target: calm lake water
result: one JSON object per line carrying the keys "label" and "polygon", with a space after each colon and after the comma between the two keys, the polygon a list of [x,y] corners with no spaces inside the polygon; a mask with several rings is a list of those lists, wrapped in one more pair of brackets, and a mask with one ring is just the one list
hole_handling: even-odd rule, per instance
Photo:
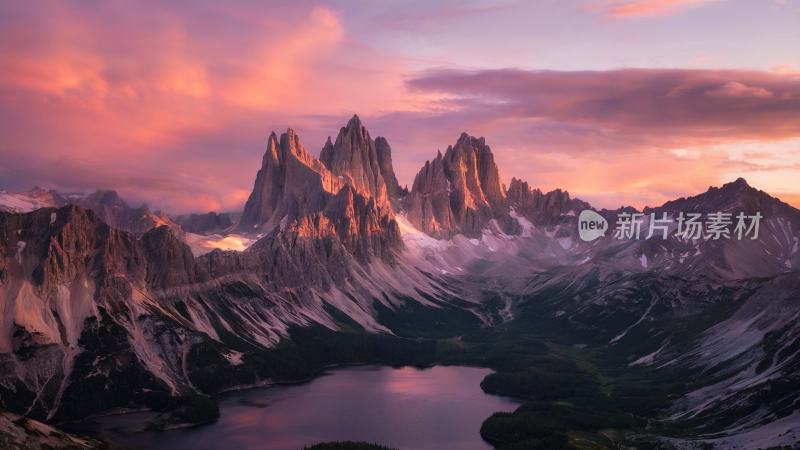
{"label": "calm lake water", "polygon": [[337,369],[306,384],[253,389],[227,394],[220,399],[221,417],[217,423],[188,429],[160,432],[140,431],[152,417],[152,413],[139,413],[104,417],[96,420],[93,426],[100,436],[135,449],[174,450],[180,449],[201,450],[226,449],[298,450],[305,446],[324,441],[345,440],[367,441],[409,450],[483,450],[492,448],[481,439],[479,431],[482,421],[495,411],[513,411],[518,404],[509,399],[483,394],[479,383],[491,370],[482,368],[445,366],[422,369],[407,367],[360,366]]}

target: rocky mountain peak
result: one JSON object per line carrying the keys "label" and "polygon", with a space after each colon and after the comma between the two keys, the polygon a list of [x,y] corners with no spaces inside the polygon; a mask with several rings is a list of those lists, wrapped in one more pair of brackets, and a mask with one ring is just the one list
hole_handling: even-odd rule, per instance
{"label": "rocky mountain peak", "polygon": [[273,130],[268,137],[266,149],[262,159],[262,168],[268,164],[273,161],[278,161],[279,158],[280,146],[276,133]]}
{"label": "rocky mountain peak", "polygon": [[[479,235],[492,219],[500,219],[501,226],[508,232],[512,232],[513,224],[508,220],[506,196],[493,155],[484,138],[476,138],[466,133],[462,133],[454,146],[449,146],[443,156],[439,150],[435,159],[428,161],[416,177],[411,191],[404,202],[408,218],[416,227],[436,237],[448,237],[458,233],[474,236]],[[506,228],[503,224],[511,225]]]}
{"label": "rocky mountain peak", "polygon": [[127,203],[121,198],[115,190],[100,189],[89,195],[83,199],[87,202],[92,202],[109,206],[121,206],[128,207]]}
{"label": "rocky mountain peak", "polygon": [[724,184],[718,188],[711,186],[709,187],[708,191],[712,191],[717,190],[724,192],[729,195],[739,195],[745,193],[756,193],[761,191],[749,185],[747,181],[744,178],[740,177],[735,180]]}
{"label": "rocky mountain peak", "polygon": [[578,199],[573,199],[567,191],[559,189],[544,193],[539,188],[533,189],[526,182],[512,177],[507,194],[508,205],[514,208],[516,212],[522,215],[535,224],[551,225],[561,222],[565,216],[578,214],[581,210],[590,208],[589,204]]}
{"label": "rocky mountain peak", "polygon": [[320,161],[326,161],[332,158],[333,150],[333,143],[330,136],[328,136],[325,143],[322,148],[320,154]]}
{"label": "rocky mountain peak", "polygon": [[738,177],[737,179],[730,183],[726,183],[723,187],[729,185],[734,185],[741,188],[749,188],[751,187],[746,180],[742,177]]}
{"label": "rocky mountain peak", "polygon": [[285,161],[289,161],[291,159],[295,159],[301,163],[311,168],[316,172],[321,172],[323,168],[322,168],[320,163],[302,144],[298,135],[294,129],[288,128],[286,132],[280,136],[280,148],[282,152],[281,158]]}
{"label": "rocky mountain peak", "polygon": [[348,121],[348,122],[344,128],[353,129],[358,129],[363,127],[360,117],[356,114],[354,114]]}
{"label": "rocky mountain peak", "polygon": [[238,232],[249,233],[261,231],[268,231],[276,227],[285,216],[289,220],[308,212],[318,210],[321,204],[324,193],[336,193],[345,182],[334,175],[318,160],[305,149],[295,131],[290,128],[278,138],[274,132],[269,136],[261,167],[257,174],[253,189],[246,203],[237,228]]}
{"label": "rocky mountain peak", "polygon": [[533,200],[533,192],[526,181],[512,177],[510,184],[506,193],[509,202],[516,205],[531,203]]}
{"label": "rocky mountain peak", "polygon": [[[269,138],[261,169],[257,173],[255,184],[236,229],[240,232],[274,235],[288,229],[298,229],[298,223],[302,224],[303,236],[323,232],[303,228],[316,224],[335,224],[336,236],[347,249],[357,256],[365,258],[376,254],[389,260],[392,249],[402,245],[388,195],[375,144],[361,125],[359,118],[355,117],[341,131],[334,144],[329,140],[323,149],[320,161],[312,156],[301,143],[298,135],[291,128],[277,140],[274,134]],[[394,177],[387,149],[382,151],[387,173]],[[308,221],[307,217],[323,214],[326,220]]]}
{"label": "rocky mountain peak", "polygon": [[500,181],[499,170],[495,163],[491,149],[486,145],[484,137],[478,138],[462,133],[454,147],[449,147],[444,156],[445,168],[449,176],[453,190],[464,197],[465,206],[475,208],[483,206],[495,207],[501,205],[505,196]]}
{"label": "rocky mountain peak", "polygon": [[759,211],[765,218],[775,214],[800,219],[798,210],[765,192],[750,186],[745,179],[741,177],[733,181],[724,184],[720,187],[711,186],[707,191],[696,196],[684,197],[668,202],[657,208],[646,208],[646,211],[664,211],[673,213],[684,212],[701,212],[705,213],[720,212],[737,212],[741,211],[751,214]]}
{"label": "rocky mountain peak", "polygon": [[384,180],[389,198],[393,206],[398,210],[401,199],[406,193],[400,187],[393,169],[392,157],[391,152],[391,148],[388,142],[384,137],[379,136],[375,138],[375,144],[379,168]]}
{"label": "rocky mountain peak", "polygon": [[334,174],[343,178],[356,189],[365,194],[376,198],[379,202],[397,204],[399,191],[397,180],[392,166],[391,149],[385,138],[378,137],[374,141],[358,116],[354,115],[348,122],[346,126],[341,128],[334,143],[329,137],[320,153],[320,161]]}

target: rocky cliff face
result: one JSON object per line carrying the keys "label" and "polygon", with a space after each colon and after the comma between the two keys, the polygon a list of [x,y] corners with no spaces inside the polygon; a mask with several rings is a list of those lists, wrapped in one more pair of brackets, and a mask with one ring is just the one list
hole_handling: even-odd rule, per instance
{"label": "rocky cliff face", "polygon": [[[288,326],[315,324],[335,328],[330,309],[344,311],[366,330],[384,331],[370,312],[377,292],[392,280],[363,277],[370,269],[358,255],[373,255],[378,262],[391,259],[397,242],[382,240],[391,225],[387,216],[375,215],[375,204],[346,187],[330,200],[329,209],[299,217],[261,239],[245,252],[215,251],[194,259],[189,248],[165,225],[138,236],[107,225],[93,212],[74,205],[22,214],[0,213],[0,383],[0,406],[41,419],[64,420],[111,408],[153,406],[168,397],[193,393],[209,371],[230,370],[241,363],[222,358],[196,375],[197,361],[190,351],[199,346],[215,346],[215,355],[235,354],[270,347],[287,335]],[[253,372],[229,379],[229,383],[256,382]],[[206,386],[208,393],[223,386],[218,383]]]}
{"label": "rocky cliff face", "polygon": [[497,167],[491,150],[483,138],[478,139],[463,133],[454,146],[449,147],[443,156],[440,151],[434,160],[428,161],[415,178],[413,186],[404,203],[409,221],[419,229],[435,237],[450,237],[459,233],[469,236],[479,236],[493,219],[498,220],[503,232],[517,232],[515,222],[509,220],[507,203]]}
{"label": "rocky cliff face", "polygon": [[334,174],[343,178],[360,193],[375,198],[378,203],[397,202],[399,193],[399,186],[393,169],[391,157],[391,148],[385,138],[379,137],[373,140],[358,116],[354,115],[345,127],[341,128],[334,144],[329,137],[320,154],[320,161]]}
{"label": "rocky cliff face", "polygon": [[278,139],[274,132],[269,136],[261,167],[257,174],[253,190],[247,201],[237,229],[242,233],[270,232],[284,222],[294,220],[299,217],[317,212],[324,208],[326,197],[335,194],[344,186],[345,182],[331,173],[322,163],[311,155],[302,145],[295,131],[290,129]]}
{"label": "rocky cliff face", "polygon": [[[148,291],[147,280],[148,266],[147,255],[134,235],[114,228],[103,222],[92,212],[72,205],[56,209],[42,209],[26,214],[5,214],[0,217],[2,272],[0,279],[0,297],[4,299],[0,340],[3,407],[18,411],[43,419],[57,415],[61,399],[80,394],[89,385],[82,383],[70,383],[73,367],[79,366],[88,373],[95,369],[104,375],[84,380],[77,374],[79,380],[104,384],[95,394],[107,393],[109,397],[95,400],[109,406],[124,389],[124,381],[134,377],[149,389],[159,384],[135,356],[136,352],[123,336],[116,345],[110,334],[99,339],[103,346],[113,346],[87,366],[79,363],[80,355],[86,354],[90,322],[109,325],[102,332],[110,332],[120,322],[136,324],[148,308],[141,293]],[[127,398],[136,397],[138,392],[130,391]]]}
{"label": "rocky cliff face", "polygon": [[399,208],[402,200],[408,192],[404,189],[400,188],[393,167],[391,152],[391,148],[388,142],[384,137],[378,136],[375,140],[375,144],[379,168],[385,182],[389,198],[395,209]]}
{"label": "rocky cliff face", "polygon": [[578,199],[572,199],[568,192],[558,189],[545,193],[538,189],[531,189],[527,182],[512,177],[507,193],[508,205],[531,222],[540,225],[553,225],[563,221],[564,216],[579,214],[582,210],[590,208],[589,204]]}
{"label": "rocky cliff face", "polygon": [[[318,160],[308,153],[293,130],[289,130],[278,140],[273,132],[270,137],[256,181],[237,229],[241,232],[260,232],[274,235],[290,228],[315,226],[324,222],[307,219],[321,214],[334,228],[336,235],[345,248],[363,261],[375,255],[390,261],[392,250],[402,248],[402,242],[388,195],[375,144],[356,116],[340,132],[335,145],[328,145],[323,149],[322,160]],[[387,173],[394,177],[388,153],[383,158]],[[307,235],[325,230],[301,230]]]}

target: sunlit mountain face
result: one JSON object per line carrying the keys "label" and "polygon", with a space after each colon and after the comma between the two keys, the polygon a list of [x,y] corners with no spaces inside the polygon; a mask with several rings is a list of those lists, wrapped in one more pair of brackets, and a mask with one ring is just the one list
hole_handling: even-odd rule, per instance
{"label": "sunlit mountain face", "polygon": [[800,190],[800,85],[796,2],[579,0],[535,3],[337,2],[126,3],[8,3],[0,5],[0,387],[0,448],[388,449],[760,449],[800,447]]}

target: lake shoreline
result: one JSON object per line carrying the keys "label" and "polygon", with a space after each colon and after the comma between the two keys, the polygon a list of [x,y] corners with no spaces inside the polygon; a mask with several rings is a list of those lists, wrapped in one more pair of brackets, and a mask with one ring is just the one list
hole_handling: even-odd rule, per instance
{"label": "lake shoreline", "polygon": [[[261,382],[249,385],[243,385],[224,389],[209,396],[216,401],[229,394],[281,386],[301,386],[312,382],[321,377],[325,376],[328,370],[370,366],[397,368],[410,367],[423,370],[435,367],[464,367],[486,369],[496,372],[495,368],[471,364],[463,364],[450,362],[446,363],[435,363],[422,365],[400,364],[395,364],[380,362],[364,362],[362,363],[339,363],[327,365],[321,368],[311,375],[297,380],[285,380],[277,381],[265,380]],[[70,425],[97,418],[126,415],[149,412],[154,413],[160,413],[152,408],[132,408],[128,409],[116,409],[87,416],[82,419],[58,423],[55,425],[67,429]],[[489,395],[520,402],[525,401],[509,396],[483,392]],[[203,423],[191,424],[181,428],[189,428],[193,426],[201,426],[208,425],[208,421]]]}
{"label": "lake shoreline", "polygon": [[[87,418],[84,426],[77,425],[77,431],[134,448],[152,448],[148,445],[130,443],[149,438],[171,440],[184,435],[201,434],[214,434],[216,429],[227,430],[241,415],[270,417],[284,414],[287,407],[291,408],[295,398],[311,396],[317,391],[326,389],[325,385],[338,384],[354,390],[349,397],[322,405],[330,414],[326,415],[311,408],[292,416],[293,425],[272,431],[291,434],[293,429],[321,425],[325,428],[342,419],[340,410],[353,410],[347,402],[364,401],[367,406],[354,411],[368,410],[386,402],[423,402],[425,407],[412,409],[405,415],[393,416],[392,408],[366,414],[363,420],[374,420],[374,415],[386,414],[399,423],[395,430],[393,420],[387,420],[380,426],[387,427],[386,434],[390,438],[421,413],[433,415],[429,423],[438,423],[454,414],[468,415],[471,425],[461,424],[450,431],[481,443],[469,442],[468,448],[492,448],[480,435],[480,428],[483,421],[495,412],[513,410],[521,403],[517,400],[484,392],[480,386],[481,381],[494,370],[490,368],[473,365],[446,364],[402,365],[367,362],[329,365],[320,369],[312,376],[300,380],[273,382],[226,391],[213,396],[220,406],[220,419],[214,423],[181,428],[177,435],[174,430],[142,430],[143,423],[135,414],[157,414],[151,410],[123,411]],[[409,378],[411,382],[399,391],[393,392],[399,387],[386,385],[385,377]],[[396,447],[398,437],[393,441],[374,436],[371,440]],[[435,388],[421,397],[403,390],[413,389],[425,389]],[[443,378],[447,374],[458,376],[467,381],[454,384]],[[446,410],[437,404],[456,401],[467,402],[461,406],[456,405]],[[358,433],[371,431],[355,427],[350,438],[364,439]],[[302,389],[313,382],[327,379],[327,382],[313,385],[315,389]],[[353,398],[377,396],[375,403]],[[359,368],[374,368],[375,370],[342,372]],[[125,430],[125,426],[138,428],[129,433]],[[336,388],[326,394],[339,395]],[[336,430],[330,438],[337,440]],[[353,385],[365,384],[356,390]],[[485,406],[473,409],[472,404]],[[224,436],[217,442],[226,442]],[[271,388],[288,388],[284,390],[275,390]],[[304,443],[313,444],[324,440]]]}

